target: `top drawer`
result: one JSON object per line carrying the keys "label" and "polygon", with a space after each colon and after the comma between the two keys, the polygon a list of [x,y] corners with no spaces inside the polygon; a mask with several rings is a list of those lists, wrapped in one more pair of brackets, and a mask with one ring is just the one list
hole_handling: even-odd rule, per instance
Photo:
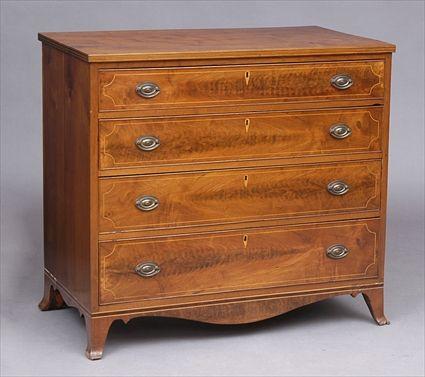
{"label": "top drawer", "polygon": [[131,69],[101,70],[99,77],[99,111],[155,109],[165,109],[187,107],[205,107],[260,104],[269,103],[309,101],[326,101],[346,99],[365,99],[382,98],[384,93],[384,61],[361,61],[359,62],[310,63],[207,67],[146,69]]}

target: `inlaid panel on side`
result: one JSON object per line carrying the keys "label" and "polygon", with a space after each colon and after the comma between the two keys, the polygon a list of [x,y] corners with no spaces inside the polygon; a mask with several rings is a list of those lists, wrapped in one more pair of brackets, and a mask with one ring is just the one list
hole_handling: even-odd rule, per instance
{"label": "inlaid panel on side", "polygon": [[[384,93],[384,61],[362,61],[358,62],[343,62],[254,65],[236,66],[177,68],[147,69],[119,69],[101,70],[99,76],[99,111],[115,110],[150,109],[189,107],[234,105],[240,103],[250,103],[254,104],[272,102],[313,101],[347,99],[359,99],[382,98]],[[338,89],[331,84],[331,79],[337,75],[348,75],[352,81],[352,85],[345,89]],[[144,97],[136,92],[138,85],[148,84]]]}
{"label": "inlaid panel on side", "polygon": [[[380,161],[373,160],[368,162],[293,166],[287,167],[237,170],[179,174],[149,175],[137,177],[113,178],[100,179],[100,232],[125,231],[157,227],[172,228],[181,226],[232,223],[318,214],[328,214],[344,212],[354,212],[379,209],[380,197],[380,179],[381,165]],[[330,194],[328,185],[335,182],[344,182],[349,190],[343,195]]]}
{"label": "inlaid panel on side", "polygon": [[292,156],[336,154],[349,154],[365,152],[379,152],[381,148],[380,144],[382,108],[369,108],[365,109],[337,109],[325,111],[311,111],[270,114],[253,114],[199,117],[171,118],[158,120],[146,119],[100,121],[99,148],[101,169],[106,170],[136,167],[178,165],[194,164],[204,162],[240,161],[258,159],[269,159]]}
{"label": "inlaid panel on side", "polygon": [[[329,225],[308,225],[296,227],[277,228],[239,232],[144,240],[100,243],[100,300],[102,304],[164,297],[199,295],[210,293],[258,288],[282,286],[376,277],[377,275],[379,220],[363,221],[356,222],[333,223]],[[336,259],[330,257],[329,250],[333,245],[343,245],[346,249],[346,255]],[[147,270],[148,264],[155,266],[156,270],[148,276],[136,272],[136,268]]]}

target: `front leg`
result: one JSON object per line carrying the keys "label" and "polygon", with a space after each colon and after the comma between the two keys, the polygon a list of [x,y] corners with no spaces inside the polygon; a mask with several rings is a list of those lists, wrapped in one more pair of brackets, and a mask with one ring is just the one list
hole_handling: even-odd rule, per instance
{"label": "front leg", "polygon": [[113,321],[113,319],[106,317],[92,317],[86,314],[84,314],[85,319],[87,335],[87,341],[86,356],[91,360],[97,360],[102,358],[103,351],[108,332],[111,325]]}
{"label": "front leg", "polygon": [[387,325],[391,323],[387,319],[384,314],[384,297],[383,292],[384,292],[383,288],[374,288],[376,289],[371,289],[363,291],[362,294],[372,316],[378,325]]}

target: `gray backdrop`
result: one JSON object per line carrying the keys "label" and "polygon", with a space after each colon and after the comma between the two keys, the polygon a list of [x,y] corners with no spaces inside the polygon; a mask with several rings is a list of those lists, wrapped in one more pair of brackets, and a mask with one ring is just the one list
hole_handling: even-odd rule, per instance
{"label": "gray backdrop", "polygon": [[[420,1],[354,1],[306,1],[302,2],[256,1],[157,2],[71,1],[1,1],[1,8],[1,261],[1,375],[67,376],[100,375],[283,375],[293,376],[322,375],[417,376],[424,374],[424,218],[423,211],[424,153],[424,3]],[[86,340],[84,324],[73,309],[41,313],[36,306],[42,292],[42,165],[41,120],[41,46],[37,39],[37,31],[54,31],[128,29],[290,26],[317,25],[395,43],[397,47],[393,67],[393,81],[386,281],[386,313],[393,324],[383,327],[374,326],[362,298],[340,297],[310,306],[265,322],[244,326],[212,326],[183,321],[159,319],[134,320],[127,325],[114,324],[108,338],[103,361],[90,363],[83,355]]]}

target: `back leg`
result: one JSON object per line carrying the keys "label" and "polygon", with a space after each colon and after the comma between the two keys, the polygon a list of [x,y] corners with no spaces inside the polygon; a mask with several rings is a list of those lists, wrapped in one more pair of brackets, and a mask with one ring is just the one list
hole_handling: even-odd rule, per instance
{"label": "back leg", "polygon": [[44,278],[44,294],[42,299],[39,304],[39,309],[43,311],[54,310],[60,309],[67,308],[67,306],[62,297],[59,291],[55,289],[51,283],[50,279],[46,275]]}

